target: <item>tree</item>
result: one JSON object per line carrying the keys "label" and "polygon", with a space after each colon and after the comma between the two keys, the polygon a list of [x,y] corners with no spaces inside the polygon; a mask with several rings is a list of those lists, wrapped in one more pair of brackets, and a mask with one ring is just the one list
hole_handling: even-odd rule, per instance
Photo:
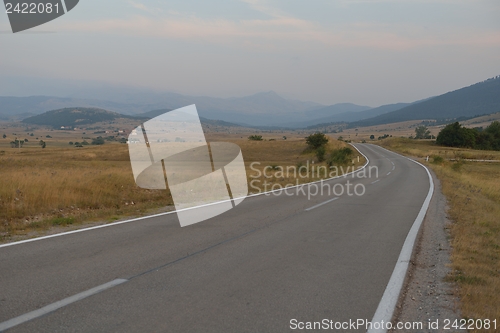
{"label": "tree", "polygon": [[375,136],[374,135],[370,135],[370,139],[373,140],[375,139]]}
{"label": "tree", "polygon": [[444,127],[437,136],[436,143],[440,145],[448,146],[453,147],[459,147],[472,148],[475,146],[476,138],[478,132],[472,129],[469,129],[460,125],[457,121]]}
{"label": "tree", "polygon": [[22,148],[22,147],[24,143],[24,142],[25,141],[21,140],[16,139],[15,141],[11,141],[10,144],[12,148]]}
{"label": "tree", "polygon": [[40,139],[39,144],[42,148],[43,150],[46,146],[46,144],[42,139],[41,141]]}
{"label": "tree", "polygon": [[498,121],[493,121],[485,130],[484,132],[488,134],[490,137],[490,141],[491,149],[498,150],[500,150],[500,122]]}
{"label": "tree", "polygon": [[326,145],[327,142],[328,144],[329,139],[323,133],[319,132],[307,136],[306,139],[306,143],[313,149],[317,149],[322,146]]}
{"label": "tree", "polygon": [[416,132],[415,139],[430,139],[431,137],[431,136],[430,132],[426,126],[419,126],[415,128],[415,134]]}
{"label": "tree", "polygon": [[5,139],[7,137],[6,134],[3,134],[3,138]]}

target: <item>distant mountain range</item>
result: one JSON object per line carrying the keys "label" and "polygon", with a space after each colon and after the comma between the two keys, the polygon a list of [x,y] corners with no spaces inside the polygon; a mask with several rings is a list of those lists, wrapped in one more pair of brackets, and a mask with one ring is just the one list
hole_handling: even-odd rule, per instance
{"label": "distant mountain range", "polygon": [[357,127],[410,120],[427,119],[453,119],[491,113],[500,111],[500,76],[479,83],[435,97],[411,103],[398,103],[385,105],[374,108],[347,103],[342,103],[326,106],[317,103],[286,99],[271,91],[243,97],[226,99],[200,96],[187,96],[175,93],[160,93],[140,90],[106,91],[84,91],[66,98],[46,96],[16,97],[0,97],[0,120],[19,121],[52,110],[87,108],[96,108],[131,116],[145,117],[159,111],[178,108],[192,104],[196,104],[200,116],[206,119],[218,120],[235,125],[274,128],[301,128],[328,123],[348,123],[352,127]]}
{"label": "distant mountain range", "polygon": [[[170,111],[172,109],[166,109],[154,110],[133,116],[125,115],[97,108],[85,108],[79,107],[77,108],[66,108],[50,111],[34,116],[22,120],[23,123],[30,124],[48,126],[59,129],[62,127],[68,128],[75,127],[83,127],[105,121],[114,121],[118,119],[136,119],[137,125],[148,120]],[[242,127],[239,125],[219,120],[213,120],[200,117],[201,123],[205,125],[209,125],[221,127]]]}
{"label": "distant mountain range", "polygon": [[97,99],[87,99],[79,97],[64,98],[48,96],[14,97],[0,97],[0,119],[16,121],[51,110],[76,107],[98,108],[129,115],[135,115],[153,110],[174,109],[192,104],[196,104],[200,116],[209,119],[216,119],[247,126],[302,127],[304,122],[324,118],[329,112],[338,113],[354,112],[368,109],[368,107],[345,103],[327,107],[317,103],[286,99],[271,91],[244,97],[227,99],[207,97],[186,96],[170,93],[161,94],[155,93],[140,93],[123,96],[122,102]]}

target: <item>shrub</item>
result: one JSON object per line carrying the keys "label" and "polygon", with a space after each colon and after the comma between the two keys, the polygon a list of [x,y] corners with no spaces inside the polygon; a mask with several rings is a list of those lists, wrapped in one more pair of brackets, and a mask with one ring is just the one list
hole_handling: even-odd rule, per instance
{"label": "shrub", "polygon": [[104,138],[103,138],[99,136],[99,137],[92,139],[92,145],[101,145],[105,144],[105,142]]}
{"label": "shrub", "polygon": [[263,139],[261,135],[252,135],[248,137],[249,140],[254,141],[262,141]]}
{"label": "shrub", "polygon": [[323,133],[319,132],[307,136],[306,138],[306,142],[309,146],[309,147],[313,149],[317,149],[320,147],[325,145],[329,141],[327,137]]}
{"label": "shrub", "polygon": [[328,163],[330,166],[334,164],[340,165],[344,165],[349,163],[351,159],[349,158],[353,155],[353,151],[350,147],[345,147],[340,149],[334,150],[331,154],[329,158]]}
{"label": "shrub", "polygon": [[324,146],[320,146],[316,151],[316,156],[318,160],[318,162],[323,162],[325,159],[326,150]]}

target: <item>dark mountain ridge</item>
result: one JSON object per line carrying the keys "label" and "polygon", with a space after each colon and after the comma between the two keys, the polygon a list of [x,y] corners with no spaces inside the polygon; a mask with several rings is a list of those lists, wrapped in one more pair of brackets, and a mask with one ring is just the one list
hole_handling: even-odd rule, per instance
{"label": "dark mountain ridge", "polygon": [[369,126],[413,120],[429,119],[436,120],[451,120],[463,117],[468,118],[478,115],[490,114],[500,111],[500,75],[487,80],[453,91],[444,94],[418,103],[407,106],[401,109],[371,118],[351,123],[348,127],[358,127]]}

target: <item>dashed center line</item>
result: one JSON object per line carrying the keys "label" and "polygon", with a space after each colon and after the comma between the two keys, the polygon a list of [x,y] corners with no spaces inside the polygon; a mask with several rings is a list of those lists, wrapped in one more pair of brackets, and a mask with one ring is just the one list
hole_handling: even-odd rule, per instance
{"label": "dashed center line", "polygon": [[374,184],[380,181],[380,179],[377,180],[371,183],[372,184]]}
{"label": "dashed center line", "polygon": [[311,207],[307,209],[305,209],[305,211],[309,211],[319,207],[328,203],[334,201],[338,199],[338,197],[335,197],[335,198],[328,200],[317,205]]}
{"label": "dashed center line", "polygon": [[0,332],[2,332],[13,327],[55,311],[72,303],[76,302],[114,287],[118,285],[129,281],[125,279],[117,279],[104,284],[56,302],[48,305],[44,307],[9,320],[4,322],[0,323]]}
{"label": "dashed center line", "polygon": [[390,172],[388,172],[387,175],[388,176],[392,173]]}

